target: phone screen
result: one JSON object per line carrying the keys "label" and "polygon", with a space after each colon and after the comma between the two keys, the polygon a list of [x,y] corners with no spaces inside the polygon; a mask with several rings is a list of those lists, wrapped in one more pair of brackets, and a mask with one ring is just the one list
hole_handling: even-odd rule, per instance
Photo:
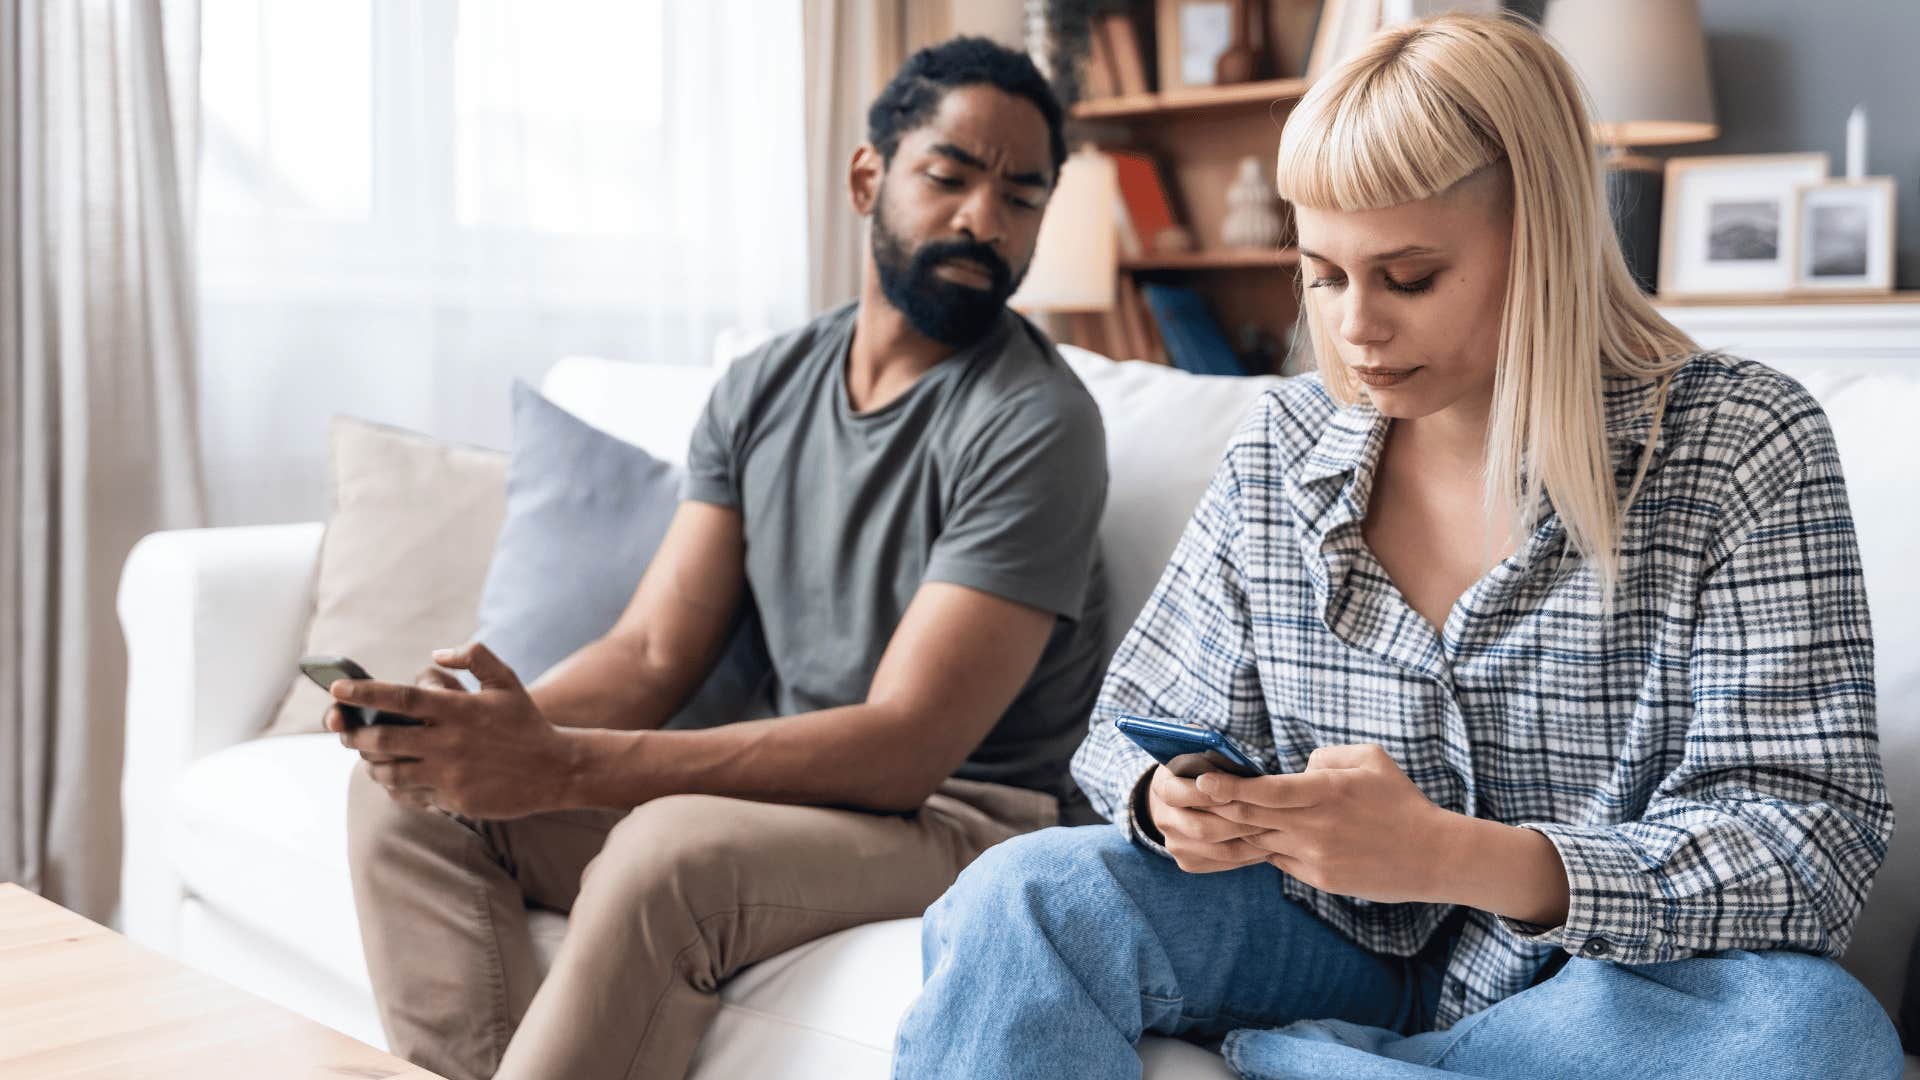
{"label": "phone screen", "polygon": [[324,690],[330,688],[333,682],[343,679],[365,679],[371,677],[355,663],[326,662],[302,663],[302,670],[314,682]]}
{"label": "phone screen", "polygon": [[[373,678],[360,664],[343,656],[317,655],[302,658],[299,665],[301,670],[323,690],[328,690],[334,682],[341,679],[362,680]],[[399,714],[343,703],[337,703],[350,728],[366,724],[417,725],[422,721]]]}

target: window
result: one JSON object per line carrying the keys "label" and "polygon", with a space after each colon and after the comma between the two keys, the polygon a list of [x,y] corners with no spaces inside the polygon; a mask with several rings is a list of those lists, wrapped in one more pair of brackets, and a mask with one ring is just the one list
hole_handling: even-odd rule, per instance
{"label": "window", "polygon": [[341,411],[473,443],[505,446],[510,380],[537,381],[552,362],[568,353],[703,364],[721,331],[784,329],[806,317],[802,35],[798,0],[203,0],[198,248],[201,285],[203,438],[215,522],[303,519],[323,510],[325,416]]}

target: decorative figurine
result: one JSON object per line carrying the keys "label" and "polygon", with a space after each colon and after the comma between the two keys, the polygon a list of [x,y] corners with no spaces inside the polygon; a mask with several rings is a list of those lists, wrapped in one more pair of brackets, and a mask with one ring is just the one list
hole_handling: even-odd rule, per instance
{"label": "decorative figurine", "polygon": [[1260,158],[1248,156],[1241,160],[1237,177],[1226,193],[1229,209],[1221,228],[1221,245],[1231,248],[1277,248],[1281,245],[1283,228],[1281,216],[1277,208],[1278,194],[1262,169]]}

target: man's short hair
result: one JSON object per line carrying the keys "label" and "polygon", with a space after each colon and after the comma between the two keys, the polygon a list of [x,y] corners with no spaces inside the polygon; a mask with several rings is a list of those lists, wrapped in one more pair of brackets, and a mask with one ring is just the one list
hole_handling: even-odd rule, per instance
{"label": "man's short hair", "polygon": [[868,111],[868,139],[889,166],[903,136],[928,122],[949,90],[969,85],[988,85],[1034,104],[1047,123],[1055,179],[1066,157],[1062,109],[1050,86],[1027,55],[982,37],[959,37],[915,52],[874,100]]}

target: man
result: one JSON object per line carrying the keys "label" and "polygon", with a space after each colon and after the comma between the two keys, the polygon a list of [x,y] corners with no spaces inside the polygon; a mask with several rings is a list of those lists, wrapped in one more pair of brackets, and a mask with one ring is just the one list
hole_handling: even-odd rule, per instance
{"label": "man", "polygon": [[[717,987],[740,967],[857,923],[919,914],[981,850],[1007,837],[1083,815],[1066,769],[1098,687],[1104,602],[1094,550],[1106,492],[1105,438],[1094,403],[1045,339],[1004,305],[1030,262],[1044,206],[1064,157],[1060,108],[1028,59],[981,39],[961,39],[915,54],[876,100],[847,178],[855,209],[873,217],[861,299],[735,363],[714,392],[690,448],[688,494],[625,613],[612,630],[527,687],[480,643],[439,653],[415,686],[341,680],[336,698],[422,718],[427,726],[346,729],[334,708],[327,724],[368,760],[351,788],[350,857],[365,947],[386,1031],[395,1051],[447,1077],[679,1077],[718,1005]],[[772,664],[775,717],[702,730],[659,730],[714,666],[737,609],[756,603]],[[524,917],[529,905],[571,913],[566,938],[542,983]],[[482,688],[469,694],[442,668],[468,669]]]}

